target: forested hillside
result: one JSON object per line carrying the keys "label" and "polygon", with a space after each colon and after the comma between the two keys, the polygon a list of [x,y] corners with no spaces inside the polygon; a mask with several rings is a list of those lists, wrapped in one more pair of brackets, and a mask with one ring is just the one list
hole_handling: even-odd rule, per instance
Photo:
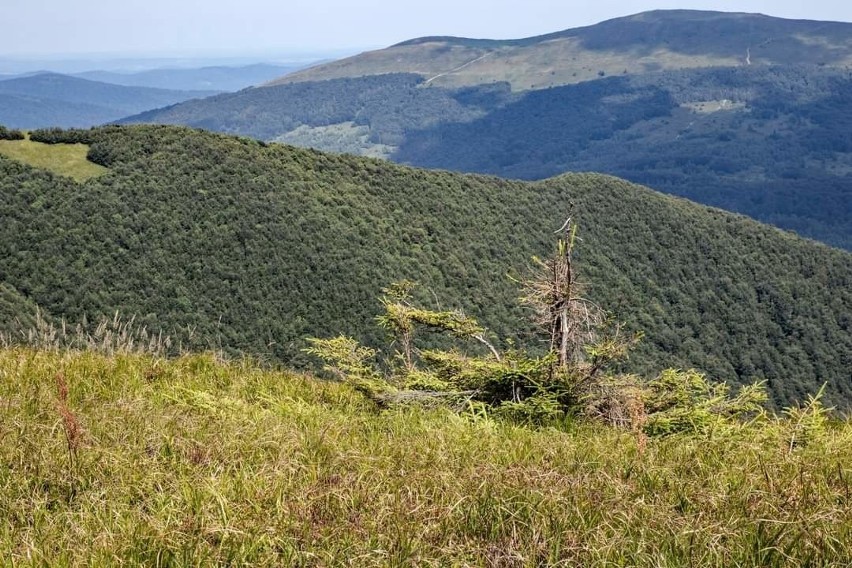
{"label": "forested hillside", "polygon": [[[21,333],[33,329],[36,325],[36,321],[39,314],[39,308],[32,302],[11,286],[0,280],[0,336],[9,340],[21,338]],[[48,316],[45,312],[40,312],[41,317],[46,320]]]}
{"label": "forested hillside", "polygon": [[417,74],[396,74],[298,83],[254,89],[181,104],[122,120],[127,123],[149,122],[186,125],[332,151],[380,156],[411,165],[499,175],[508,178],[541,179],[569,171],[595,171],[613,174],[663,191],[734,211],[839,247],[852,249],[852,149],[850,115],[851,72],[820,66],[753,66],[674,71],[612,77],[524,93],[513,93],[506,82],[459,89],[430,86]]}
{"label": "forested hillside", "polygon": [[740,213],[846,249],[852,249],[852,99],[852,74],[819,68],[803,67],[742,67],[660,73],[636,77],[618,77],[531,93],[471,122],[441,124],[408,133],[392,159],[420,166],[493,174],[512,178],[539,179],[567,171],[596,171],[609,173],[673,194]]}
{"label": "forested hillside", "polygon": [[119,123],[152,123],[185,125],[270,141],[283,136],[306,135],[323,127],[350,122],[366,129],[367,136],[362,148],[355,147],[353,154],[377,144],[395,147],[404,141],[407,132],[427,128],[441,122],[466,122],[482,116],[511,97],[507,85],[458,91],[439,88],[422,90],[423,79],[416,74],[400,73],[387,75],[288,85],[244,90],[154,110],[120,120]]}
{"label": "forested hillside", "polygon": [[571,209],[581,228],[580,267],[593,299],[648,335],[628,365],[637,370],[697,366],[718,379],[740,382],[766,377],[775,403],[787,403],[827,383],[828,400],[847,408],[852,402],[852,256],[740,217],[659,194],[612,177],[576,173],[533,183],[415,169],[377,160],[333,155],[179,128],[149,126],[34,133],[35,140],[89,143],[90,157],[110,170],[82,184],[0,157],[0,279],[55,316],[75,320],[120,311],[152,329],[163,329],[185,346],[241,350],[279,361],[298,364],[304,336],[346,333],[377,346],[380,339],[372,324],[381,288],[402,277],[422,282],[426,304],[462,308],[488,326],[501,346],[508,337],[535,346],[525,312],[517,303],[518,287],[507,274],[520,274],[533,256],[549,252],[552,234]]}

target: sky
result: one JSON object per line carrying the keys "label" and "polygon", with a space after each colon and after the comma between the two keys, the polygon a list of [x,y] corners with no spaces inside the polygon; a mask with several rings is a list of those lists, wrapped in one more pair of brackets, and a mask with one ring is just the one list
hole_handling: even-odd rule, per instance
{"label": "sky", "polygon": [[212,54],[223,55],[274,55],[361,50],[382,47],[423,35],[447,35],[501,39],[527,37],[595,23],[603,20],[653,9],[681,8],[762,13],[780,17],[852,22],[852,0],[698,0],[694,1],[648,0],[600,0],[576,2],[557,0],[277,0],[0,0],[0,20],[3,30],[0,59],[49,54],[70,57],[82,54],[147,55],[167,56]]}

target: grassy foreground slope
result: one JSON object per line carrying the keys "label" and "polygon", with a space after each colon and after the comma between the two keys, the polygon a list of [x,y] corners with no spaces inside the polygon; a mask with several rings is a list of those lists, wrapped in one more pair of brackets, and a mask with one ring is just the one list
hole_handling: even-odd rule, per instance
{"label": "grassy foreground slope", "polygon": [[0,563],[17,566],[71,565],[182,566],[237,565],[274,566],[847,566],[852,557],[852,426],[836,423],[807,444],[789,444],[795,425],[780,421],[737,427],[700,437],[677,436],[643,441],[628,432],[582,424],[536,431],[480,418],[476,420],[441,411],[398,410],[375,414],[350,387],[290,373],[264,371],[248,363],[220,363],[210,356],[192,355],[170,361],[144,356],[0,349],[0,427]]}
{"label": "grassy foreground slope", "polygon": [[522,272],[532,256],[549,253],[552,232],[562,224],[572,204],[581,227],[580,263],[593,299],[648,335],[628,365],[647,374],[664,367],[697,367],[722,380],[743,382],[766,377],[777,405],[801,399],[827,382],[827,401],[847,408],[852,400],[852,332],[852,256],[730,214],[662,195],[614,178],[589,174],[568,175],[534,183],[420,170],[369,159],[331,155],[173,127],[111,127],[81,133],[91,144],[91,154],[110,171],[81,184],[0,157],[0,277],[53,315],[75,321],[121,310],[152,330],[162,329],[184,345],[244,351],[287,362],[300,360],[304,337],[349,334],[375,346],[384,340],[374,323],[381,288],[404,277],[423,283],[423,304],[461,308],[496,332],[498,345],[508,336],[530,345],[539,340],[528,333],[526,313],[517,306],[518,288],[506,274]]}

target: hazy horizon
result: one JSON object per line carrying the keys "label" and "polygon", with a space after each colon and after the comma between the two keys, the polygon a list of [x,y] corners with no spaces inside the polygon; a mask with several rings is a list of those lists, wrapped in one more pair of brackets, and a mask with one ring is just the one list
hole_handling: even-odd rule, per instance
{"label": "hazy horizon", "polygon": [[78,73],[88,71],[108,71],[122,73],[131,73],[159,69],[190,69],[225,66],[235,67],[255,64],[304,65],[354,54],[356,51],[338,50],[331,50],[326,52],[257,53],[230,53],[217,55],[215,51],[207,52],[162,54],[148,53],[34,54],[6,57],[0,54],[0,76],[14,76],[42,71],[62,73]]}
{"label": "hazy horizon", "polygon": [[235,10],[233,2],[189,0],[127,0],[117,3],[106,0],[82,0],[72,3],[55,0],[5,0],[4,14],[6,39],[0,57],[33,54],[93,54],[116,53],[134,54],[209,51],[223,52],[276,50],[280,52],[342,50],[383,45],[426,35],[455,35],[467,37],[520,38],[596,23],[608,19],[656,9],[691,9],[763,13],[771,16],[820,20],[852,21],[852,3],[829,0],[813,0],[805,5],[798,0],[708,0],[689,2],[666,0],[600,0],[591,5],[579,7],[553,0],[528,0],[521,9],[516,1],[501,0],[458,2],[446,0],[416,1],[407,3],[367,0],[355,4],[332,0],[277,2],[273,0],[243,0]]}
{"label": "hazy horizon", "polygon": [[687,9],[761,13],[775,17],[852,22],[852,4],[826,0],[814,0],[806,5],[795,0],[706,0],[687,3],[669,0],[603,0],[579,7],[552,0],[528,0],[521,9],[517,2],[504,0],[457,2],[434,0],[427,2],[393,3],[382,0],[364,0],[356,5],[335,0],[294,1],[283,4],[272,0],[243,0],[235,10],[233,2],[189,0],[177,3],[173,0],[126,0],[118,4],[104,0],[81,0],[73,4],[56,0],[5,0],[4,14],[6,38],[0,52],[0,74],[31,72],[41,67],[70,72],[97,68],[99,63],[126,61],[127,68],[147,69],[166,66],[191,66],[257,62],[304,62],[336,58],[422,36],[439,35],[503,39],[528,37],[572,28],[655,9]]}

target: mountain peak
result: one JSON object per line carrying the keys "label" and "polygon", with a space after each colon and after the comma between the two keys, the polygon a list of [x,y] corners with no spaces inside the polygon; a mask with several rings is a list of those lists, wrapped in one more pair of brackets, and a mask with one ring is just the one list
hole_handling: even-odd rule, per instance
{"label": "mountain peak", "polygon": [[659,9],[646,11],[631,15],[612,19],[607,21],[621,20],[642,21],[669,21],[674,20],[703,21],[724,19],[762,18],[781,19],[783,18],[772,18],[759,13],[735,12],[728,12],[704,10],[676,9]]}
{"label": "mountain peak", "polygon": [[792,20],[751,13],[686,10],[655,10],[609,20],[590,26],[568,29],[534,37],[515,39],[479,39],[436,35],[412,39],[386,48],[302,70],[271,82],[266,85],[399,73],[418,73],[431,85],[455,87],[508,82],[516,92],[590,81],[604,75],[644,73],[650,71],[726,66],[788,64],[843,66],[852,64],[852,23]]}

